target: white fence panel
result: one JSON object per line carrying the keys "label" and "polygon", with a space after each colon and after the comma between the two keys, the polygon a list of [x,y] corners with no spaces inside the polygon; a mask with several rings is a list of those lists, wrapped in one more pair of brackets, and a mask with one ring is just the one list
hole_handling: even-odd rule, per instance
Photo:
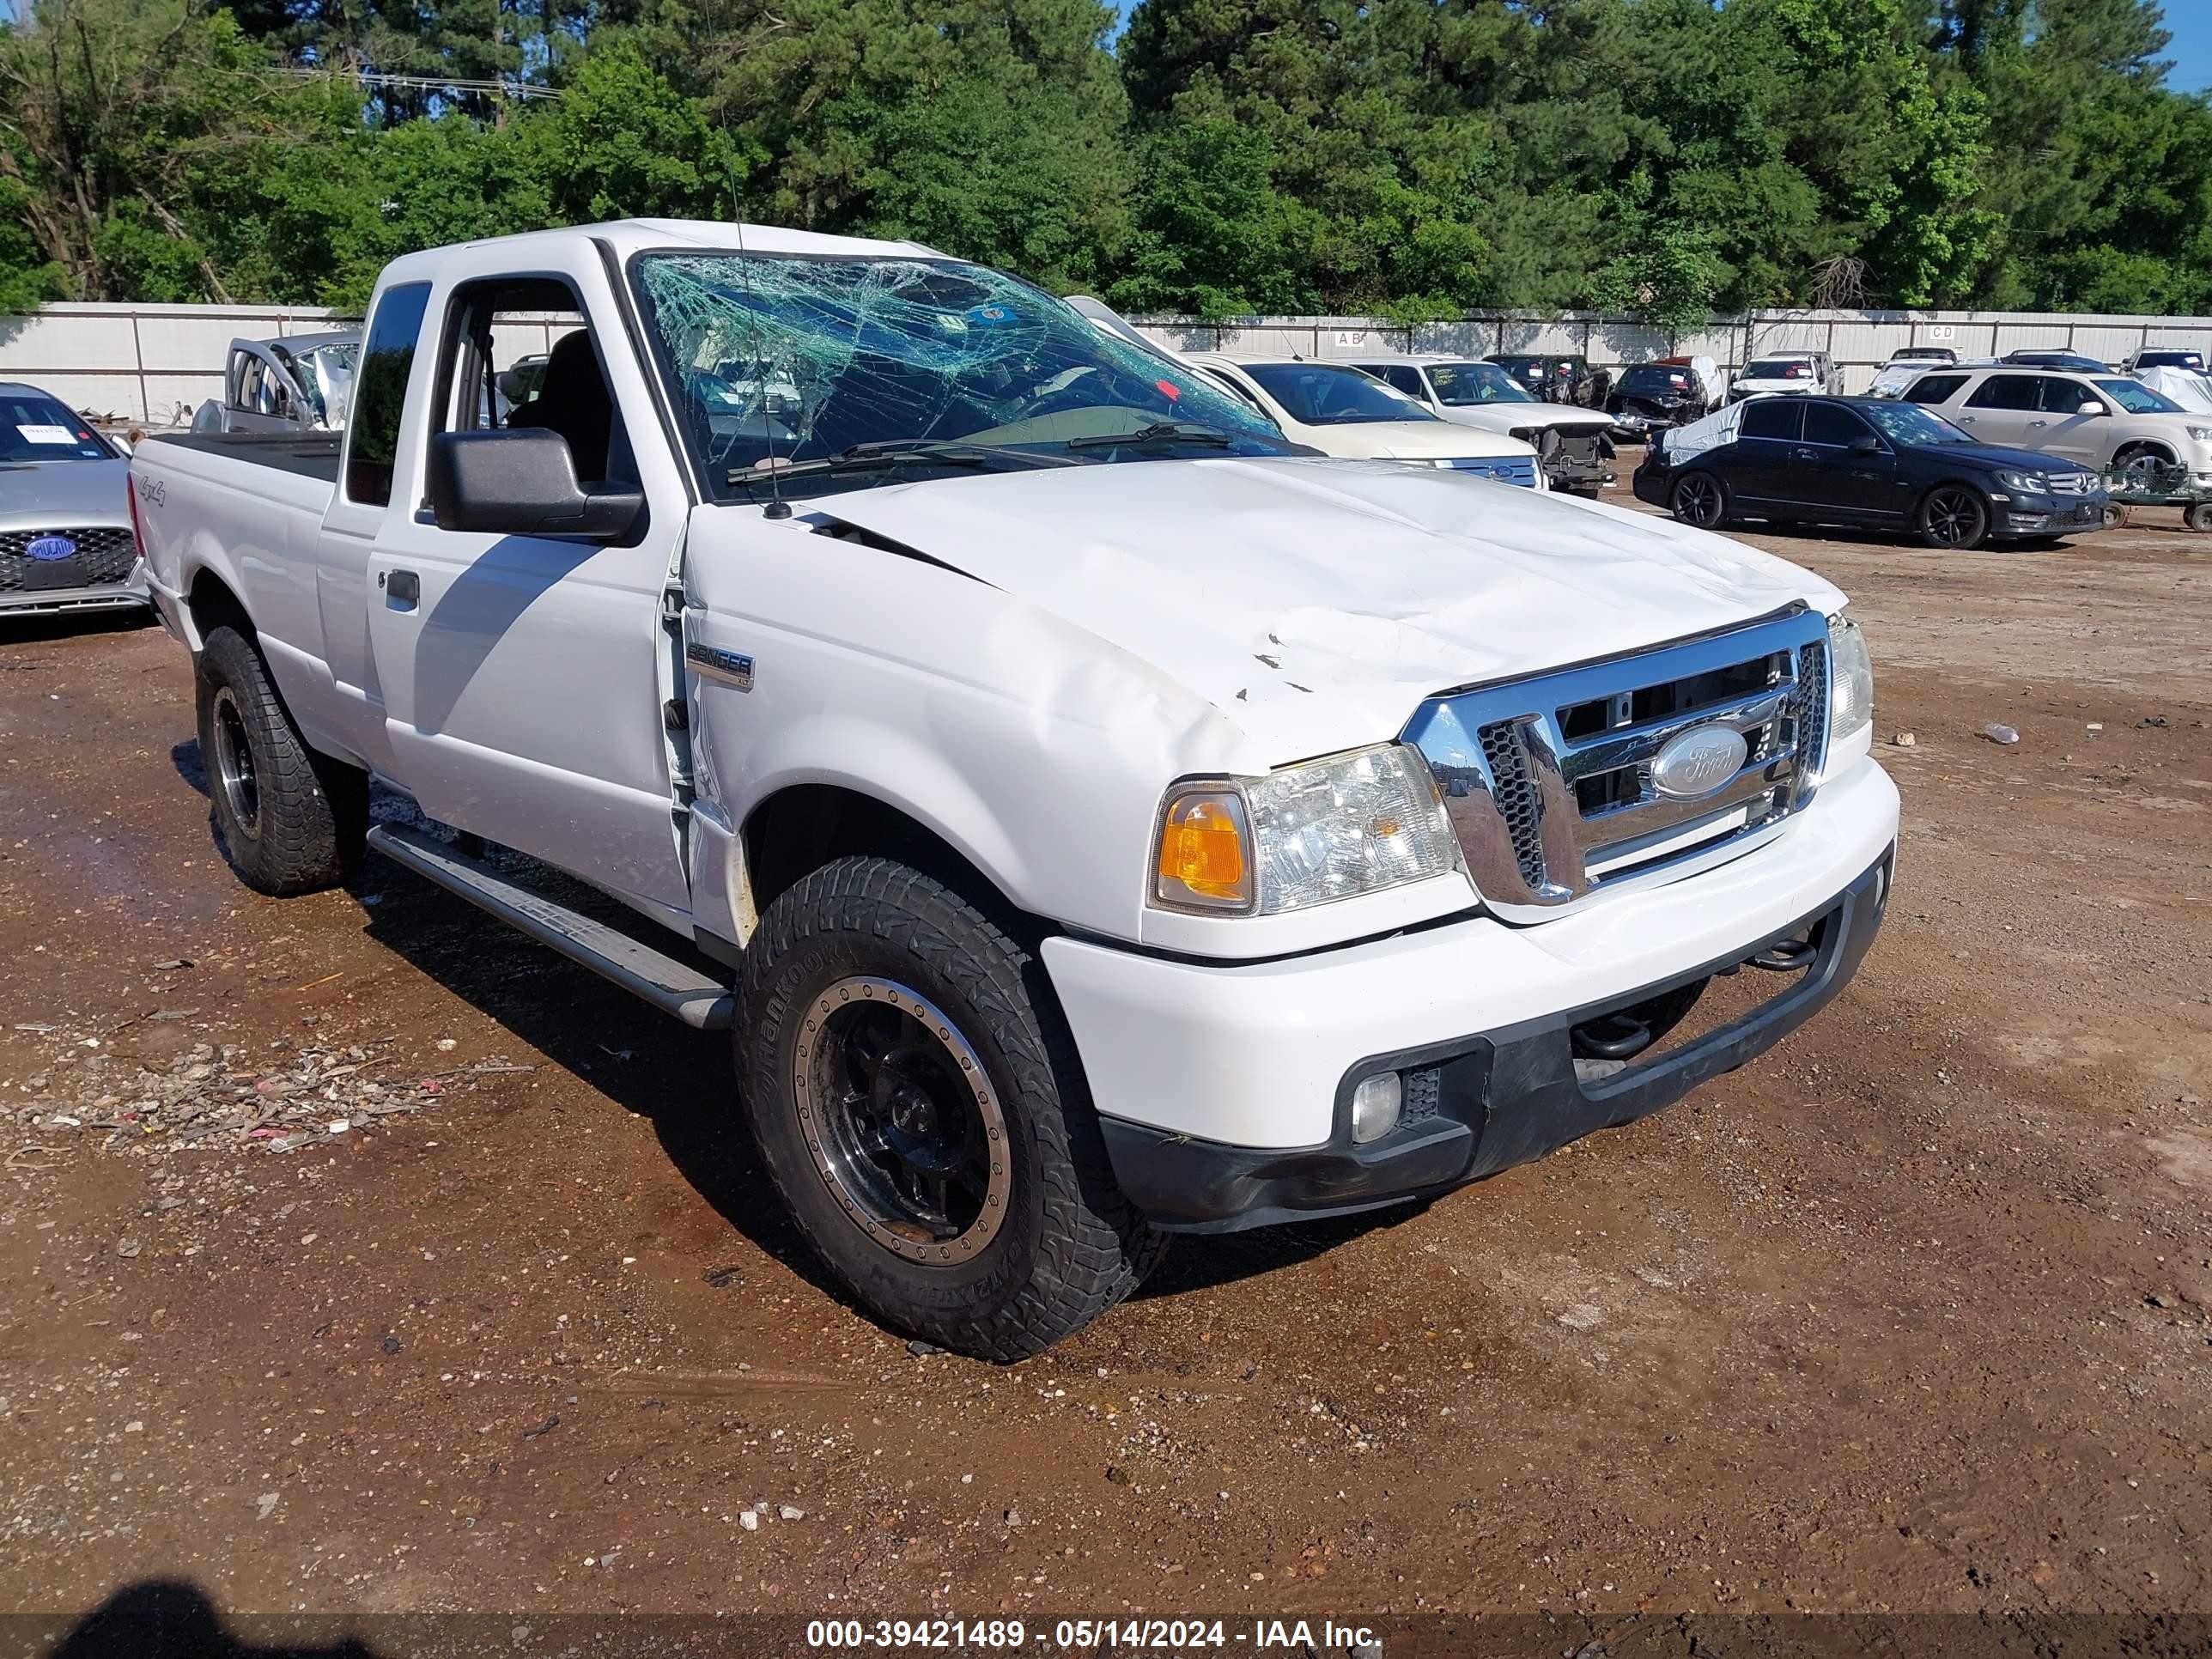
{"label": "white fence panel", "polygon": [[[2115,364],[2145,344],[2191,347],[2212,354],[2212,319],[1990,313],[1777,310],[1713,319],[1702,327],[1673,331],[1636,319],[1573,313],[1481,312],[1415,328],[1360,317],[1267,317],[1210,324],[1171,318],[1136,319],[1148,335],[1178,350],[1350,359],[1403,350],[1477,356],[1519,352],[1582,356],[1607,368],[1676,354],[1711,356],[1730,374],[1754,357],[1790,349],[1828,351],[1850,391],[1863,390],[1881,364],[1905,345],[1947,346],[1966,360],[2022,349],[2075,349]],[[185,422],[201,400],[220,395],[224,359],[232,337],[269,338],[342,326],[352,319],[318,307],[56,304],[29,316],[0,317],[0,378],[30,380],[76,408],[129,423]],[[501,348],[516,356],[547,350],[568,319],[532,316],[501,330]]]}

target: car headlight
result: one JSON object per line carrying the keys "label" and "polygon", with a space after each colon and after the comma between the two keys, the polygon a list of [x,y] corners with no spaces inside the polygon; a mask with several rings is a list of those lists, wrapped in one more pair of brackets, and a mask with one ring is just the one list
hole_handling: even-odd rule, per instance
{"label": "car headlight", "polygon": [[2199,442],[2212,443],[2212,426],[2193,425],[2188,426],[2187,430],[2191,438]]}
{"label": "car headlight", "polygon": [[2047,477],[2013,471],[2000,471],[1996,475],[2000,485],[2009,490],[2022,494],[2044,495],[2051,492]]}
{"label": "car headlight", "polygon": [[1831,678],[1828,744],[1831,753],[1842,742],[1871,724],[1873,708],[1873,674],[1862,627],[1849,617],[1848,608],[1829,619]]}
{"label": "car headlight", "polygon": [[1170,788],[1161,811],[1150,901],[1158,908],[1213,914],[1273,915],[1366,894],[1448,872],[1459,866],[1457,848],[1430,769],[1418,751],[1394,743],[1279,769],[1262,777],[1188,781]]}

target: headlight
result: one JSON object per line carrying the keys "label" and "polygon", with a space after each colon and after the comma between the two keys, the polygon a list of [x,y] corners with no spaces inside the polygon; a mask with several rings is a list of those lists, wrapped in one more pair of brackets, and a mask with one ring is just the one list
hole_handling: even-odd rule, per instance
{"label": "headlight", "polygon": [[2008,489],[2018,493],[2038,495],[2048,494],[2051,489],[2047,477],[2010,471],[2000,471],[1996,475],[1999,483]]}
{"label": "headlight", "polygon": [[2212,426],[2190,425],[2187,428],[2190,436],[2197,441],[2212,443]]}
{"label": "headlight", "polygon": [[1870,660],[1861,627],[1849,617],[1848,608],[1829,620],[1831,678],[1828,745],[1831,752],[1844,740],[1872,723],[1873,677]]}
{"label": "headlight", "polygon": [[1278,770],[1263,777],[1190,782],[1173,788],[1162,806],[1151,901],[1158,908],[1217,914],[1273,915],[1361,895],[1448,872],[1457,866],[1457,849],[1430,769],[1417,750],[1389,744]]}

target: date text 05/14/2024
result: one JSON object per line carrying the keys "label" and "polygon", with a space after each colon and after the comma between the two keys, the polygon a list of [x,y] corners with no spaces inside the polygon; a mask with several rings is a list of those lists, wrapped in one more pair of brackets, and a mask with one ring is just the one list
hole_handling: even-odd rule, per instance
{"label": "date text 05/14/2024", "polygon": [[1174,1650],[1243,1646],[1249,1649],[1312,1650],[1357,1659],[1379,1659],[1382,1645],[1369,1626],[1301,1620],[1255,1620],[1237,1623],[1218,1619],[1065,1619],[1032,1631],[1025,1620],[1004,1619],[969,1620],[942,1618],[915,1620],[843,1619],[809,1620],[805,1636],[809,1647],[825,1649],[920,1650],[1022,1649],[1034,1639],[1040,1646],[1092,1650],[1103,1647]]}

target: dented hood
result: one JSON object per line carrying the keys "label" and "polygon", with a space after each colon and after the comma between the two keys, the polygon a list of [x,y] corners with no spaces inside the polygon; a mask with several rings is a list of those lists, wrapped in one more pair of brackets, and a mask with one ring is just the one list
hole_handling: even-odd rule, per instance
{"label": "dented hood", "polygon": [[1632,651],[1762,617],[1799,600],[1832,611],[1844,596],[1813,574],[1729,539],[1613,507],[1400,464],[1289,459],[1142,462],[964,477],[857,491],[822,501],[817,511],[896,542],[1007,592],[1141,659],[1214,704],[1243,727],[1270,765],[1393,738],[1431,694]]}

